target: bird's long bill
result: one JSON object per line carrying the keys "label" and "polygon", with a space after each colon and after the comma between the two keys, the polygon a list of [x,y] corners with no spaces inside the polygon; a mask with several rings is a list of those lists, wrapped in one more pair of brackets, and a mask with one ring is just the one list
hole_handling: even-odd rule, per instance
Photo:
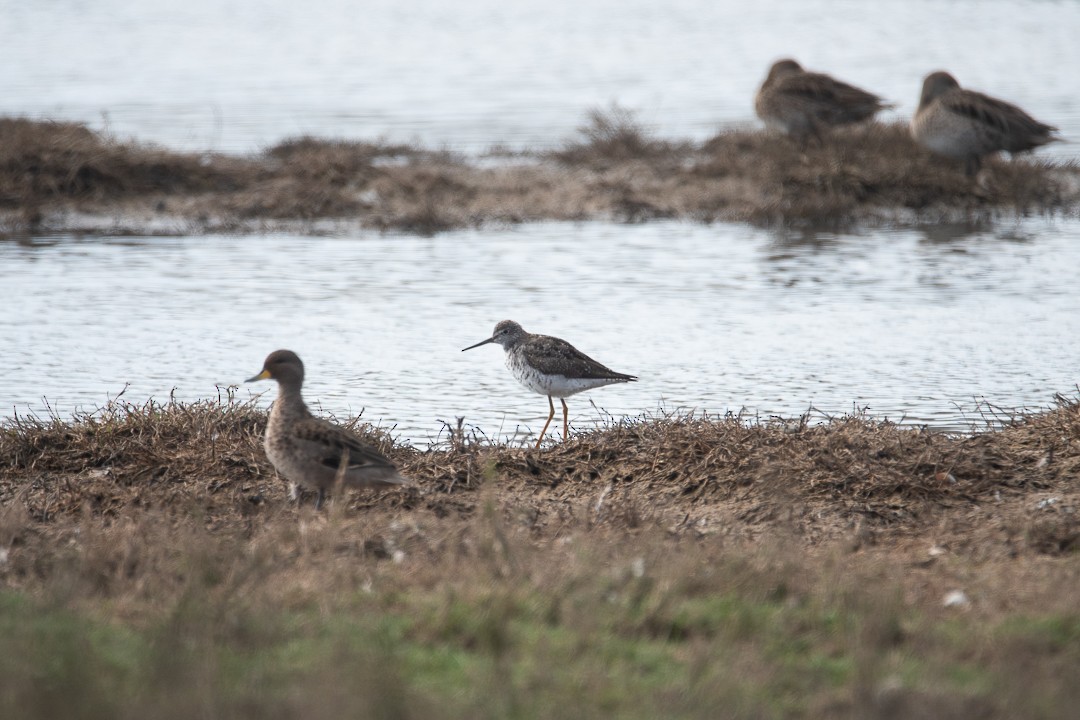
{"label": "bird's long bill", "polygon": [[251,382],[269,379],[271,375],[269,370],[264,368],[260,373],[244,381],[247,382]]}
{"label": "bird's long bill", "polygon": [[493,343],[494,341],[494,337],[492,337],[470,346],[463,349],[462,352],[479,347],[486,344]]}

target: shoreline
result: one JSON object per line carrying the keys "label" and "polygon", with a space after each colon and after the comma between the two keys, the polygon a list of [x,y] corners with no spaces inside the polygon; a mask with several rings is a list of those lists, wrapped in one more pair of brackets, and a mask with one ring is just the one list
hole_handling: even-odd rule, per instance
{"label": "shoreline", "polygon": [[974,182],[960,168],[917,147],[902,123],[872,124],[834,132],[823,145],[801,148],[788,139],[760,130],[725,130],[703,143],[652,138],[629,115],[594,113],[590,124],[558,150],[470,157],[410,146],[305,137],[287,140],[255,156],[185,153],[102,136],[79,124],[0,117],[0,238],[64,234],[162,236],[219,233],[253,234],[284,231],[305,234],[338,234],[366,230],[430,235],[457,228],[493,227],[543,221],[600,221],[635,223],[671,219],[705,223],[738,222],[768,227],[839,231],[884,225],[907,226],[945,222],[988,223],[1037,213],[1059,217],[1080,217],[1080,165],[1042,161],[1037,157],[994,158]]}

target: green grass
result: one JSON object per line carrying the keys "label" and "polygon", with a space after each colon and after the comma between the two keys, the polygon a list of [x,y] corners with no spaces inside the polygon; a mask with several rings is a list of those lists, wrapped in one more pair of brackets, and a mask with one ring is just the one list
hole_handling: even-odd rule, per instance
{"label": "green grass", "polygon": [[[896,616],[887,604],[803,601],[739,592],[709,596],[647,582],[648,576],[616,582],[606,577],[574,589],[495,583],[485,588],[438,588],[424,592],[345,592],[316,607],[276,608],[234,597],[188,594],[150,616],[127,622],[9,592],[0,593],[0,716],[21,718],[236,717],[437,717],[528,718],[607,716],[616,717],[873,717],[876,688],[889,678],[903,691],[918,689],[954,697],[990,697],[1016,686],[1005,659],[993,647],[1027,648],[1025,663],[1038,656],[1075,668],[1079,659],[1080,616],[1012,616],[989,627],[973,617]],[[1026,708],[1025,717],[1066,717],[1054,698],[1035,694]]]}

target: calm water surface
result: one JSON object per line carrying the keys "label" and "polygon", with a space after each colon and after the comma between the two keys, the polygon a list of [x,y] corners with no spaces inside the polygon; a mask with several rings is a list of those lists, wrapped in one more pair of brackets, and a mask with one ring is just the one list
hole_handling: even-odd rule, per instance
{"label": "calm water surface", "polygon": [[[463,354],[460,349],[487,337],[497,320],[515,318],[529,330],[559,335],[615,369],[640,375],[641,382],[599,389],[570,399],[572,423],[584,430],[603,418],[590,399],[614,417],[670,410],[796,415],[810,408],[838,415],[864,406],[872,416],[968,430],[982,400],[1003,407],[1046,407],[1056,391],[1074,396],[1080,375],[1080,295],[1075,270],[1080,266],[1080,222],[1028,221],[987,230],[947,227],[846,236],[781,236],[741,225],[649,224],[537,224],[502,230],[457,231],[429,239],[371,234],[354,237],[40,238],[27,243],[0,242],[0,279],[8,302],[0,324],[5,372],[0,373],[0,414],[27,413],[92,409],[125,389],[129,400],[216,397],[216,386],[236,384],[257,372],[266,353],[282,346],[298,350],[308,366],[307,397],[338,417],[359,413],[419,445],[438,437],[441,423],[461,416],[494,437],[540,428],[547,413],[547,401],[517,385],[503,365],[503,350],[489,345]],[[241,398],[272,388],[271,384],[241,386]]]}
{"label": "calm water surface", "polygon": [[[1080,138],[1080,2],[1039,0],[878,0],[871,2],[828,0],[515,0],[363,0],[186,0],[183,4],[123,0],[0,0],[0,113],[76,119],[113,132],[189,149],[249,152],[298,134],[413,140],[472,152],[500,142],[513,147],[548,147],[573,134],[588,109],[615,102],[635,110],[662,135],[704,139],[728,124],[753,123],[752,96],[772,60],[788,55],[876,92],[899,105],[886,119],[912,115],[923,76],[934,69],[949,68],[963,84],[1015,101],[1077,142]],[[1039,151],[1050,156],[1080,158],[1080,142]]]}

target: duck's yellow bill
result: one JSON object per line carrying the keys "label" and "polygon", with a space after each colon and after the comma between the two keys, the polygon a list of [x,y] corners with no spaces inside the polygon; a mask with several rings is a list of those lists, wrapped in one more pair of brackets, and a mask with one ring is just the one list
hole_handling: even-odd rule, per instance
{"label": "duck's yellow bill", "polygon": [[248,379],[244,382],[250,382],[268,379],[272,377],[269,370],[264,368],[260,373],[255,376]]}

